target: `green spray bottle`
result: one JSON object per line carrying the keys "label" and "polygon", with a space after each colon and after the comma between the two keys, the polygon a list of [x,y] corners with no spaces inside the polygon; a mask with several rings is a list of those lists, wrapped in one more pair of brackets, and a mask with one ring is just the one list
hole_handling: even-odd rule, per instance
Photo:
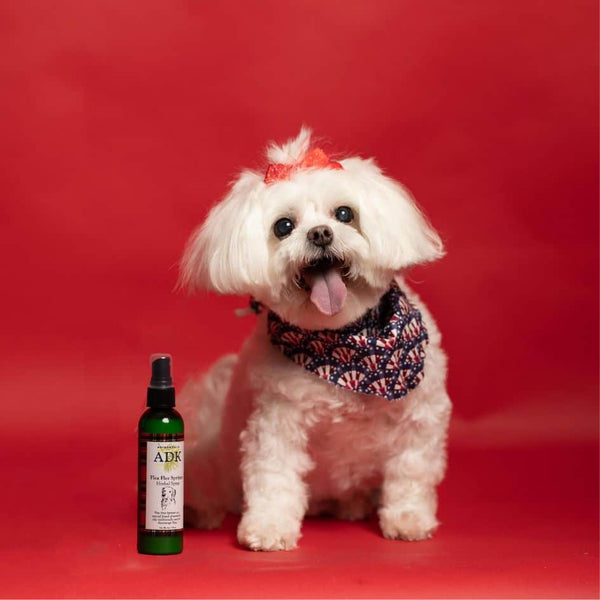
{"label": "green spray bottle", "polygon": [[147,409],[139,420],[138,487],[138,524],[137,547],[139,553],[164,555],[181,553],[183,548],[184,457],[184,425],[182,417],[175,409],[175,391],[171,375],[171,356],[167,354],[153,354],[151,358],[152,376],[147,392]]}

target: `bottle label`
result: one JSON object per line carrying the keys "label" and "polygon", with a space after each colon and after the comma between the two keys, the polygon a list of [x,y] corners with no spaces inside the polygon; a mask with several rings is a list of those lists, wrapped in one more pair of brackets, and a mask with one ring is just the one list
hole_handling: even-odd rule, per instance
{"label": "bottle label", "polygon": [[184,441],[176,439],[183,437],[172,435],[170,439],[147,441],[146,446],[145,511],[145,529],[159,531],[179,530],[183,529],[184,482]]}

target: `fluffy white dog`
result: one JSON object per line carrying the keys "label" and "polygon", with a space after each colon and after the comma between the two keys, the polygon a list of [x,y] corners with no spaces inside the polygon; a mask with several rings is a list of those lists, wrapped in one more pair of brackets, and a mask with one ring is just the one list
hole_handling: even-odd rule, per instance
{"label": "fluffy white dog", "polygon": [[436,488],[446,467],[445,441],[451,406],[446,390],[446,357],[440,345],[441,336],[428,310],[400,277],[407,267],[442,257],[442,243],[406,191],[369,160],[355,157],[334,162],[320,149],[311,147],[311,131],[304,128],[294,140],[267,148],[267,172],[243,171],[224,200],[213,208],[206,221],[191,238],[182,261],[181,282],[190,289],[207,288],[225,294],[251,294],[258,317],[257,327],[237,356],[224,356],[201,381],[189,383],[182,395],[187,414],[186,502],[188,523],[205,528],[219,527],[226,511],[242,512],[237,540],[251,550],[287,550],[297,546],[304,514],[329,514],[348,519],[363,519],[377,506],[381,532],[389,539],[420,540],[430,537],[438,525]]}

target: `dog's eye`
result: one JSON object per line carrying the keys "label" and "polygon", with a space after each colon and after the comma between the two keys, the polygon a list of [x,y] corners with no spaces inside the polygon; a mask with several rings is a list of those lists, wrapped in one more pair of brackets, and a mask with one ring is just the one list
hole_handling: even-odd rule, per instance
{"label": "dog's eye", "polygon": [[291,233],[294,228],[294,223],[288,218],[281,218],[275,222],[274,227],[274,232],[276,236],[281,239],[287,236]]}
{"label": "dog's eye", "polygon": [[336,219],[341,222],[345,223],[349,223],[353,221],[354,217],[353,212],[351,208],[346,206],[341,206],[336,209],[335,214]]}

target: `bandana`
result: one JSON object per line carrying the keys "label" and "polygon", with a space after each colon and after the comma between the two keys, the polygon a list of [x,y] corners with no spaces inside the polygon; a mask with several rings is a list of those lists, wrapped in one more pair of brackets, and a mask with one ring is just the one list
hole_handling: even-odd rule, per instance
{"label": "bandana", "polygon": [[428,342],[428,336],[419,311],[412,305],[397,285],[393,284],[391,288],[383,297],[378,306],[370,310],[360,319],[340,330],[304,330],[284,321],[271,310],[268,315],[268,327],[271,343],[293,362],[319,377],[339,387],[363,394],[378,395],[390,401],[401,398],[417,386],[424,376],[425,346]]}

